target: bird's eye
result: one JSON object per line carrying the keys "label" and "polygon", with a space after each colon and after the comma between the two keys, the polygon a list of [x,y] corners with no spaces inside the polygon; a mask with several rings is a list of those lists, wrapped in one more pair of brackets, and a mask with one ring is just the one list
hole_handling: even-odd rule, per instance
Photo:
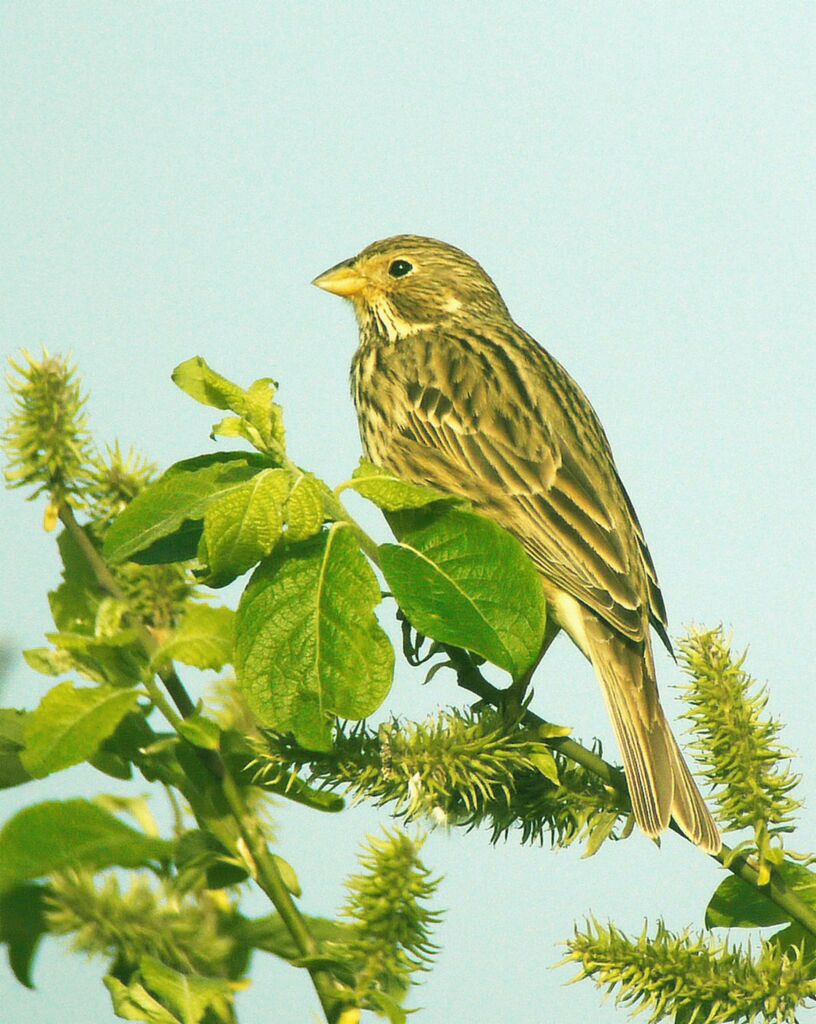
{"label": "bird's eye", "polygon": [[388,271],[391,277],[398,278],[405,276],[413,270],[413,265],[404,259],[396,259],[390,265]]}

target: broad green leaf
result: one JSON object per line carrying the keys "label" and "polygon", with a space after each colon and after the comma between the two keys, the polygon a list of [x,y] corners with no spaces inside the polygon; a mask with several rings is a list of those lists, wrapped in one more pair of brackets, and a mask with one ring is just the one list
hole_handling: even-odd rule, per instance
{"label": "broad green leaf", "polygon": [[96,612],[94,623],[94,636],[101,640],[115,640],[124,635],[129,638],[124,642],[131,642],[135,635],[126,629],[125,622],[129,609],[126,602],[112,597],[105,597],[100,602]]}
{"label": "broad green leaf", "polygon": [[26,987],[33,988],[31,969],[36,949],[42,936],[48,932],[45,916],[45,887],[36,884],[26,883],[15,887],[0,895],[0,943],[7,944],[9,964],[17,980]]}
{"label": "broad green leaf", "polygon": [[114,1012],[119,1017],[126,1020],[144,1022],[144,1024],[180,1024],[179,1019],[168,1010],[138,982],[132,982],[128,987],[116,977],[110,975],[104,977],[103,981],[110,993]]}
{"label": "broad green leaf", "polygon": [[281,536],[283,525],[283,507],[290,490],[290,473],[284,469],[266,469],[256,474],[250,481],[210,502],[205,513],[204,526],[204,542],[210,573],[206,581],[210,586],[223,586],[245,572],[273,550]]}
{"label": "broad green leaf", "polygon": [[382,569],[389,586],[411,625],[426,637],[472,651],[518,677],[536,661],[543,643],[546,623],[546,607],[540,578],[518,540],[483,515],[458,508],[433,506],[391,514],[389,520],[400,543],[380,546]]}
{"label": "broad green leaf", "polygon": [[287,539],[292,542],[303,540],[319,532],[326,517],[327,519],[324,499],[325,485],[310,473],[300,473],[291,487],[284,512],[287,528]]}
{"label": "broad green leaf", "polygon": [[[705,917],[705,927],[761,927],[790,922],[790,917],[759,890],[732,874],[718,886],[707,907]],[[779,880],[810,906],[816,909],[816,874],[799,865],[787,862],[772,871],[774,878]]]}
{"label": "broad green leaf", "polygon": [[41,674],[54,677],[66,674],[76,666],[69,650],[47,647],[26,650],[22,652],[26,663],[35,671]]}
{"label": "broad green leaf", "polygon": [[215,440],[220,437],[239,437],[256,446],[263,448],[263,442],[257,430],[243,418],[230,416],[223,419],[212,426],[210,434],[211,439]]}
{"label": "broad green leaf", "polygon": [[387,512],[417,508],[441,501],[462,503],[462,499],[444,493],[433,488],[416,484],[403,480],[394,474],[362,459],[360,464],[354,472],[351,480],[346,482],[339,490],[352,489]]}
{"label": "broad green leaf", "polygon": [[140,711],[136,711],[125,715],[111,735],[102,742],[96,751],[89,759],[89,763],[98,770],[118,779],[128,779],[132,777],[131,764],[135,762],[142,768],[146,762],[144,751],[156,740],[155,734]]}
{"label": "broad green leaf", "polygon": [[49,603],[54,622],[58,629],[70,632],[91,632],[101,597],[97,582],[87,561],[71,534],[64,530],[59,536],[57,541],[63,566],[62,573],[63,581],[57,589],[49,593]]}
{"label": "broad green leaf", "polygon": [[793,923],[775,933],[768,940],[781,951],[789,953],[793,949],[803,948],[806,962],[810,965],[811,972],[816,963],[816,936],[798,924]]}
{"label": "broad green leaf", "polygon": [[263,378],[256,381],[246,390],[211,369],[202,357],[194,357],[178,365],[172,375],[173,381],[184,391],[202,404],[237,413],[243,423],[227,418],[213,428],[213,432],[225,436],[243,436],[262,451],[281,457],[285,454],[285,439],[281,409],[274,401],[278,384],[270,378]]}
{"label": "broad green leaf", "polygon": [[365,718],[379,707],[391,687],[394,660],[393,649],[373,613],[382,596],[377,581],[349,526],[340,523],[308,540],[278,550],[256,570],[241,599],[236,626],[235,664],[239,683],[251,707],[263,724],[283,732],[293,732],[301,744],[316,751],[330,749],[332,716],[356,719]]}
{"label": "broad green leaf", "polygon": [[218,725],[210,719],[200,714],[197,714],[183,720],[179,725],[179,731],[183,737],[195,746],[204,749],[216,750],[219,748],[221,731]]}
{"label": "broad green leaf", "polygon": [[183,619],[167,640],[161,645],[154,655],[153,664],[161,664],[173,660],[204,670],[208,669],[219,671],[231,661],[234,638],[234,625],[235,613],[227,607],[211,607],[205,604],[197,603],[188,605]]}
{"label": "broad green leaf", "polygon": [[[300,954],[288,929],[278,914],[271,914],[265,917],[256,919],[241,919],[236,932],[239,941],[253,947],[290,961],[300,959]],[[311,933],[321,946],[326,943],[341,943],[355,939],[358,935],[353,925],[328,919],[303,915]]]}
{"label": "broad green leaf", "polygon": [[[171,554],[173,546],[168,544],[168,538],[182,532],[186,551],[194,534],[189,523],[202,520],[209,503],[240,487],[269,464],[265,459],[252,453],[226,452],[184,460],[174,465],[138,495],[114,522],[107,533],[103,550],[105,556],[113,565],[122,562],[143,551],[155,552],[155,544],[163,541]],[[199,524],[197,534],[202,531]]]}
{"label": "broad green leaf", "polygon": [[24,766],[33,777],[39,778],[87,760],[97,749],[103,740],[110,736],[124,716],[135,708],[138,696],[137,691],[106,686],[75,688],[71,682],[65,682],[55,687],[46,694],[38,707],[26,720],[25,733],[26,748],[21,757]]}
{"label": "broad green leaf", "polygon": [[93,798],[93,803],[112,814],[126,813],[131,816],[147,835],[153,837],[159,837],[160,833],[158,824],[150,808],[148,800],[145,796],[127,796],[112,794],[99,794]]}
{"label": "broad green leaf", "polygon": [[138,551],[131,555],[127,560],[146,566],[191,561],[196,559],[203,529],[202,518],[184,521],[176,531],[152,543],[147,548]]}
{"label": "broad green leaf", "polygon": [[193,974],[187,974],[174,970],[151,956],[144,956],[140,962],[140,972],[143,983],[162,1003],[173,1011],[182,1024],[199,1024],[210,1007],[223,1020],[229,1019],[234,990],[229,980],[221,978],[211,978]]}
{"label": "broad green leaf", "polygon": [[178,881],[182,888],[193,888],[204,882],[207,888],[216,889],[236,885],[246,880],[249,874],[246,865],[231,854],[227,847],[210,832],[196,829],[183,833],[177,841],[175,859]]}
{"label": "broad green leaf", "polygon": [[131,627],[111,636],[104,637],[93,634],[65,632],[47,633],[46,638],[59,647],[65,650],[85,652],[97,649],[118,648],[124,648],[133,644],[138,638],[138,632]]}
{"label": "broad green leaf", "polygon": [[0,712],[0,789],[10,788],[31,780],[31,776],[22,763],[21,756],[25,746],[24,731],[28,713],[14,709],[2,708]]}
{"label": "broad green leaf", "polygon": [[91,681],[121,687],[131,687],[141,679],[142,672],[147,660],[141,648],[136,644],[137,634],[135,630],[124,630],[115,637],[98,638],[89,633],[62,632],[45,634],[56,649],[50,657],[44,654],[42,649],[27,653],[33,656],[26,660],[40,671],[51,665],[55,674],[67,660],[72,668]]}
{"label": "broad green leaf", "polygon": [[264,442],[263,449],[275,454],[285,455],[285,434],[282,409],[274,400],[278,385],[272,378],[261,378],[253,383],[247,390],[247,406],[240,414],[258,430]]}
{"label": "broad green leaf", "polygon": [[173,370],[172,380],[180,389],[202,404],[223,410],[241,411],[238,407],[246,403],[246,394],[245,390],[211,369],[203,358],[196,356],[181,363]]}
{"label": "broad green leaf", "polygon": [[87,800],[74,799],[65,801],[50,801],[25,808],[10,819],[0,831],[0,891],[7,890],[19,882],[37,878],[62,868],[73,866],[85,866],[96,869],[110,866],[137,867],[172,855],[173,843],[150,837],[127,826],[118,819]]}

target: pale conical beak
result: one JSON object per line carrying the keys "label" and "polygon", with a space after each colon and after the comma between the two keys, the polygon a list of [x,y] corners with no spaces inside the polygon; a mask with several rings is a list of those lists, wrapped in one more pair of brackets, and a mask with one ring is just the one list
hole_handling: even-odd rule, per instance
{"label": "pale conical beak", "polygon": [[354,260],[348,260],[338,264],[315,278],[311,283],[326,291],[344,297],[349,297],[358,293],[365,288],[368,283],[365,278],[356,271],[353,265]]}

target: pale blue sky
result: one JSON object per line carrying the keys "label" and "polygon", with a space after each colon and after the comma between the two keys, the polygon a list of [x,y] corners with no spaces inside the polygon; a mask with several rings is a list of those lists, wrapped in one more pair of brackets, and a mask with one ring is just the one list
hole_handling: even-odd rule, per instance
{"label": "pale blue sky", "polygon": [[[196,353],[242,383],[267,374],[279,379],[293,456],[335,484],[357,463],[359,445],[346,379],[356,334],[349,310],[308,285],[314,275],[379,237],[398,232],[434,234],[473,253],[495,279],[516,319],[565,363],[596,404],[650,541],[675,631],[692,621],[732,624],[738,645],[751,644],[750,669],[771,683],[772,709],[790,724],[785,738],[810,761],[800,849],[816,846],[816,765],[812,756],[814,553],[814,179],[816,168],[816,9],[811,3],[475,3],[28,3],[0,6],[0,346],[5,353],[42,346],[74,354],[91,394],[91,419],[100,439],[121,438],[164,465],[205,449],[211,416],[178,393],[168,378],[173,365]],[[507,843],[492,849],[483,835],[436,832],[425,845],[427,863],[445,876],[439,901],[447,908],[439,965],[412,997],[421,1021],[610,1022],[623,1018],[587,984],[563,988],[571,970],[550,971],[575,920],[591,913],[638,931],[646,915],[675,927],[698,924],[719,870],[674,836],[658,851],[642,837],[604,848],[594,860]],[[49,624],[45,594],[57,572],[52,540],[39,530],[42,510],[2,493],[2,634],[17,648],[38,645]],[[361,837],[385,817],[365,807],[328,820],[283,805],[279,812],[281,852],[298,867],[308,912],[332,912]],[[113,1019],[98,962],[85,966],[52,939],[43,947],[30,994],[0,965],[3,1018],[42,1024]],[[590,670],[561,640],[539,672],[535,708],[584,737],[612,738]],[[252,989],[240,998],[241,1020],[299,1024],[317,1012],[302,973],[258,957]],[[107,778],[79,769],[0,796],[0,821],[30,800],[115,788]],[[387,707],[412,714],[462,699],[442,675],[424,690],[406,668]],[[2,703],[33,706],[45,687],[16,656]],[[667,700],[680,673],[665,657],[658,666]]]}

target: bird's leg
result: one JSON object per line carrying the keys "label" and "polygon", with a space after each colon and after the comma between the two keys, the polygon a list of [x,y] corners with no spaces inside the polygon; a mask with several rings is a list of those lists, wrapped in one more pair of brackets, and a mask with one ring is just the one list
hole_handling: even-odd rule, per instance
{"label": "bird's leg", "polygon": [[525,700],[530,682],[535,671],[560,630],[560,626],[550,617],[547,622],[544,638],[541,649],[533,664],[504,691],[504,713],[508,722],[517,722],[525,709]]}

